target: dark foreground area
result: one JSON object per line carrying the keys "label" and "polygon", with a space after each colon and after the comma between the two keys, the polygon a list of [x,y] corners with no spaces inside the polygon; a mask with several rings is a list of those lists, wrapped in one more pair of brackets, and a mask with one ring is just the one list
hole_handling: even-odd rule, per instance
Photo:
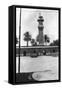
{"label": "dark foreground area", "polygon": [[37,81],[33,79],[32,76],[33,72],[29,73],[16,73],[16,82],[30,82],[33,81],[31,82],[35,81]]}

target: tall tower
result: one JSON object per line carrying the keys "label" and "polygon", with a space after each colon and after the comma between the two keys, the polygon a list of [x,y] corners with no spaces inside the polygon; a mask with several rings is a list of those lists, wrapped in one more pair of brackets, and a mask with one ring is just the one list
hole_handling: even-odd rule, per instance
{"label": "tall tower", "polygon": [[39,12],[39,17],[37,21],[38,21],[38,31],[39,29],[38,39],[39,45],[44,45],[44,44],[43,31],[44,28],[43,23],[44,22],[43,15],[42,17],[40,13]]}

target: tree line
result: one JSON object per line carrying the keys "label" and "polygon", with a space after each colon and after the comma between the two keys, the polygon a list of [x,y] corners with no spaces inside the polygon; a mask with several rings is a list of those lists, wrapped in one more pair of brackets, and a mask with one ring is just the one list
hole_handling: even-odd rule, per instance
{"label": "tree line", "polygon": [[[37,35],[36,40],[34,38],[33,39],[31,35],[28,31],[24,33],[24,40],[26,43],[27,48],[29,45],[29,41],[30,41],[32,46],[38,46],[39,44],[38,45],[39,40]],[[44,38],[44,42],[46,46],[50,41],[50,39],[46,33],[43,38]],[[59,40],[53,40],[53,42],[48,45],[52,46],[58,46],[59,44]],[[16,36],[16,45],[18,42],[18,40]]]}

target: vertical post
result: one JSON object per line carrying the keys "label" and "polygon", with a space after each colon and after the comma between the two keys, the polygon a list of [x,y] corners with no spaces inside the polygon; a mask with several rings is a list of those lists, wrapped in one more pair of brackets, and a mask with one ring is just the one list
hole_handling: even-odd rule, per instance
{"label": "vertical post", "polygon": [[19,55],[18,66],[18,73],[20,73],[20,43],[21,31],[21,10],[20,8],[20,13],[19,24]]}

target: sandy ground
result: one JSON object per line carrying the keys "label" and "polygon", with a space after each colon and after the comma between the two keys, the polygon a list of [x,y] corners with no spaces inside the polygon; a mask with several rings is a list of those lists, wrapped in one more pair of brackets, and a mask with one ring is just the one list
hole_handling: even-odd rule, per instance
{"label": "sandy ground", "polygon": [[[58,79],[58,57],[46,56],[40,56],[36,58],[26,57],[21,57],[20,64],[20,71],[21,73],[26,72],[26,73],[29,72],[34,72],[32,76],[34,79],[39,81],[44,80],[54,80]],[[18,58],[16,58],[16,72],[18,72]]]}

